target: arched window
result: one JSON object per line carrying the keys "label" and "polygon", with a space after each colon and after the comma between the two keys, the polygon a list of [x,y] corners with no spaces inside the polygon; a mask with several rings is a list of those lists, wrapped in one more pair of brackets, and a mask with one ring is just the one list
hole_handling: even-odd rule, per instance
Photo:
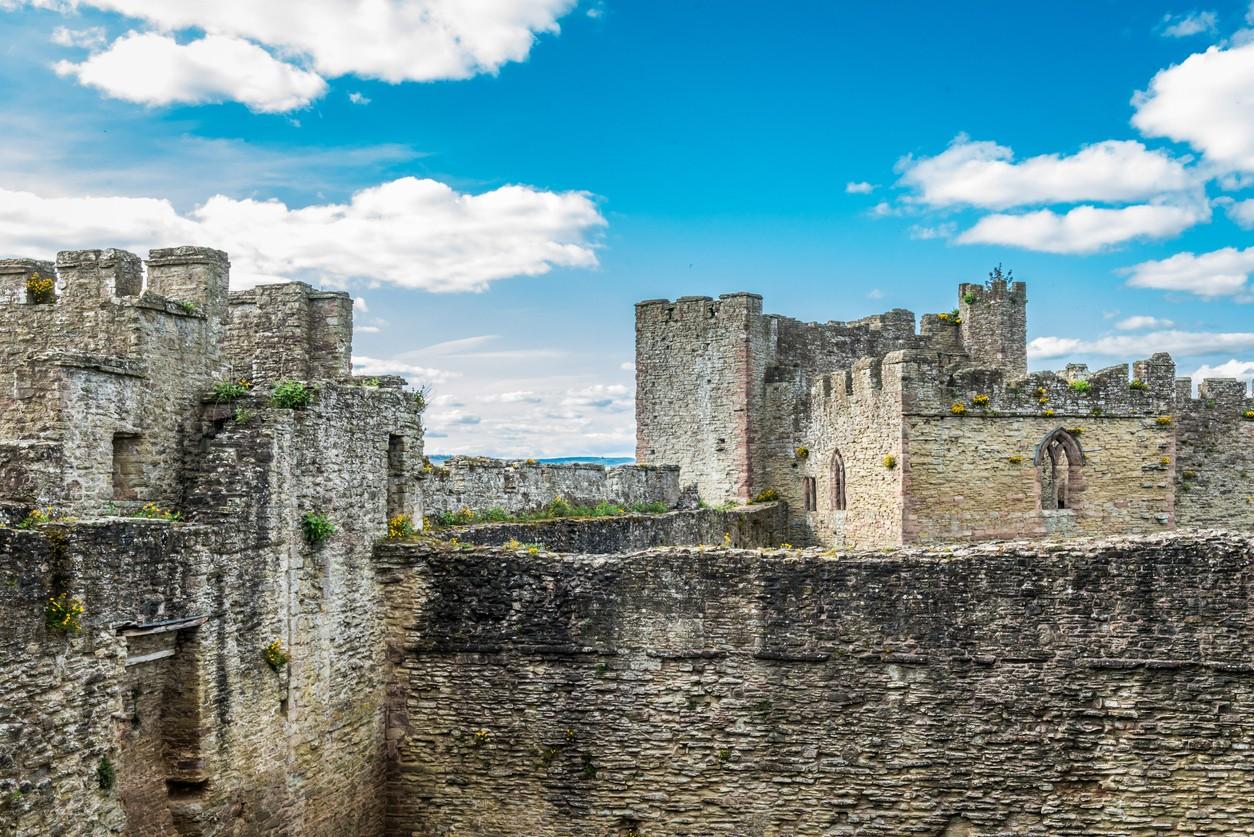
{"label": "arched window", "polygon": [[846,487],[844,463],[840,452],[838,448],[833,453],[831,461],[831,510],[842,511],[846,510]]}
{"label": "arched window", "polygon": [[1040,509],[1045,510],[1071,509],[1077,506],[1080,493],[1083,486],[1081,468],[1084,464],[1084,454],[1077,440],[1063,428],[1058,428],[1047,435],[1036,448],[1033,461],[1037,471],[1040,488]]}

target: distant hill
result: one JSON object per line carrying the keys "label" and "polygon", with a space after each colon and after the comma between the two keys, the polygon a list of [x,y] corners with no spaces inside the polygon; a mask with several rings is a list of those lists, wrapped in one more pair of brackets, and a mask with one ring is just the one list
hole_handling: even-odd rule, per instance
{"label": "distant hill", "polygon": [[[614,466],[634,463],[634,457],[569,456],[568,457],[538,458],[537,462],[559,464],[582,463],[600,464],[606,466]],[[433,462],[442,462],[452,457],[448,455],[430,455],[429,459]]]}

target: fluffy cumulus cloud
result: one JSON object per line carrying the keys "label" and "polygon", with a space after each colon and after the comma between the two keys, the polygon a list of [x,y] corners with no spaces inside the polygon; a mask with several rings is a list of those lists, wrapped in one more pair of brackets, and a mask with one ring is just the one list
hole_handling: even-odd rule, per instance
{"label": "fluffy cumulus cloud", "polygon": [[1218,16],[1214,11],[1195,11],[1186,14],[1176,15],[1165,15],[1160,23],[1159,32],[1164,37],[1180,38],[1213,33],[1217,30]]}
{"label": "fluffy cumulus cloud", "polygon": [[[432,384],[433,392],[424,421],[429,430],[428,453],[465,453],[512,457],[537,457],[581,454],[612,456],[629,455],[634,448],[634,377],[613,354],[576,353],[518,343],[538,336],[529,332],[515,336],[475,335],[446,340],[384,358],[370,356],[353,358],[357,374],[402,374],[416,384]],[[559,358],[552,366],[536,362],[537,357]]]}
{"label": "fluffy cumulus cloud", "polygon": [[[214,95],[241,101],[262,110],[293,109],[317,96],[325,86],[323,79],[351,75],[396,83],[466,78],[496,71],[508,62],[525,61],[538,34],[558,32],[558,19],[575,6],[575,0],[379,0],[365,4],[357,0],[214,0],[78,0],[77,5],[113,12],[148,25],[153,32],[126,35],[82,63],[65,66],[65,73],[126,100],[152,102],[207,101],[204,81],[191,75],[192,68],[212,66],[214,73],[209,82]],[[216,62],[243,55],[252,71],[262,71],[255,79]],[[135,71],[137,60],[148,58],[148,76],[160,75],[154,68],[173,72],[173,79],[148,79]],[[184,44],[174,34],[203,32],[203,37]],[[268,64],[247,47],[266,55]],[[303,94],[293,96],[293,85]],[[38,0],[29,5],[48,5]]]}
{"label": "fluffy cumulus cloud", "polygon": [[115,41],[108,50],[94,54],[81,63],[57,62],[55,71],[101,91],[111,97],[148,105],[215,103],[234,99],[257,112],[286,112],[309,103],[323,94],[327,83],[318,75],[277,59],[257,45],[238,38],[210,35],[182,45],[166,34],[131,32]]}
{"label": "fluffy cumulus cloud", "polygon": [[1229,218],[1236,224],[1244,229],[1254,229],[1254,198],[1240,201],[1225,202],[1225,210]]}
{"label": "fluffy cumulus cloud", "polygon": [[1175,330],[1163,330],[1134,335],[1117,335],[1088,339],[1045,336],[1033,339],[1028,345],[1028,355],[1035,360],[1069,356],[1079,353],[1121,357],[1146,357],[1157,352],[1169,352],[1178,358],[1244,350],[1254,348],[1254,332],[1195,332]]}
{"label": "fluffy cumulus cloud", "polygon": [[1138,92],[1132,100],[1136,110],[1132,122],[1145,136],[1164,137],[1189,144],[1203,153],[1209,162],[1222,168],[1247,172],[1254,171],[1254,46],[1253,42],[1226,48],[1214,46],[1156,74],[1145,91]]}
{"label": "fluffy cumulus cloud", "polygon": [[1135,315],[1125,318],[1115,325],[1117,329],[1130,331],[1135,330],[1141,330],[1149,328],[1171,328],[1174,324],[1171,320],[1145,315]]}
{"label": "fluffy cumulus cloud", "polygon": [[957,243],[1010,245],[1033,250],[1056,253],[1091,253],[1113,245],[1136,239],[1154,239],[1172,236],[1210,218],[1209,208],[1203,204],[1144,204],[1117,208],[1081,206],[1062,213],[1044,209],[1022,214],[993,214],[984,217],[957,237]]}
{"label": "fluffy cumulus cloud", "polygon": [[138,250],[181,242],[217,247],[231,253],[233,281],[241,286],[296,278],[336,286],[360,279],[437,292],[482,291],[493,281],[513,276],[545,274],[555,267],[595,267],[597,239],[605,222],[592,198],[581,192],[554,193],[515,184],[479,194],[461,193],[438,181],[406,177],[359,191],[346,202],[292,208],[279,201],[239,200],[218,195],[183,215],[166,200],[146,198],[100,197],[47,198],[26,192],[0,190],[0,252],[47,257],[68,240],[86,247],[118,246]]}
{"label": "fluffy cumulus cloud", "polygon": [[1149,260],[1120,271],[1128,277],[1127,284],[1136,287],[1185,292],[1206,298],[1233,297],[1243,301],[1251,301],[1249,278],[1254,269],[1254,246],[1241,249],[1226,247],[1221,249],[1201,254],[1183,252],[1162,260]]}
{"label": "fluffy cumulus cloud", "polygon": [[1254,361],[1243,361],[1234,358],[1223,363],[1212,365],[1203,364],[1189,375],[1197,383],[1207,378],[1234,378],[1247,381],[1254,380]]}
{"label": "fluffy cumulus cloud", "polygon": [[845,188],[845,192],[849,194],[869,194],[875,189],[874,185],[868,182],[862,181],[857,182],[848,182]]}
{"label": "fluffy cumulus cloud", "polygon": [[945,151],[933,157],[907,158],[899,162],[900,184],[916,190],[918,202],[931,206],[964,205],[997,210],[1017,206],[1087,201],[1124,202],[1143,200],[1162,194],[1187,190],[1195,186],[1195,179],[1182,163],[1161,151],[1151,151],[1137,141],[1108,141],[1091,145],[1072,155],[1044,154],[1015,163],[1012,149],[994,142],[972,141],[960,134]]}

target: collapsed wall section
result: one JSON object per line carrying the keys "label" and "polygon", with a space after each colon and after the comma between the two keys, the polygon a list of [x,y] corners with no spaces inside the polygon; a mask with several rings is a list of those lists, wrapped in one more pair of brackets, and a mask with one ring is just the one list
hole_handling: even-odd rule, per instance
{"label": "collapsed wall section", "polygon": [[443,553],[417,546],[380,553],[388,584],[394,687],[388,714],[392,755],[388,833],[667,834],[1058,835],[1251,832],[1254,774],[1246,754],[1254,739],[1254,669],[1247,658],[1254,631],[1252,542],[1245,538],[1201,533],[1050,546],[1022,544],[859,556],[672,549],[615,557],[530,557],[509,552]]}
{"label": "collapsed wall section", "polygon": [[469,456],[457,456],[426,469],[422,475],[425,509],[428,514],[452,513],[464,509],[475,511],[498,509],[511,514],[539,509],[559,497],[574,505],[592,505],[607,502],[625,506],[660,503],[671,509],[679,502],[679,467],[623,465],[611,468],[591,463],[543,463],[532,460],[503,460]]}

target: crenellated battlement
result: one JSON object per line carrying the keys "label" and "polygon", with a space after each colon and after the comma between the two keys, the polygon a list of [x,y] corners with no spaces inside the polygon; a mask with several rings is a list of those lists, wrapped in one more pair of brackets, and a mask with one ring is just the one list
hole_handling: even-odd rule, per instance
{"label": "crenellated battlement", "polygon": [[773,488],[789,503],[792,541],[883,546],[916,541],[1145,532],[1174,527],[1178,518],[1220,526],[1228,518],[1254,523],[1254,506],[1235,508],[1231,497],[1247,490],[1224,477],[1226,461],[1250,459],[1230,439],[1254,440],[1254,399],[1246,385],[1235,380],[1208,379],[1193,397],[1189,380],[1177,381],[1174,361],[1167,353],[1091,371],[1083,363],[1029,374],[1026,363],[1026,286],[995,269],[987,282],[960,284],[956,309],[919,318],[903,308],[848,322],[809,323],[760,312],[760,298],[733,319],[710,297],[644,303],[638,310],[638,459],[651,463],[680,465],[683,483],[695,483],[706,502],[745,498]]}
{"label": "crenellated battlement", "polygon": [[194,429],[190,418],[200,400],[218,381],[243,378],[264,386],[286,377],[312,382],[349,378],[353,303],[346,293],[318,291],[302,283],[267,285],[231,294],[228,254],[208,247],[183,246],[151,250],[146,260],[121,249],[62,250],[54,262],[32,259],[0,259],[0,390],[16,395],[0,401],[0,460],[6,464],[5,496],[22,502],[55,503],[69,510],[97,511],[107,503],[153,501],[171,503],[178,500],[184,450]]}

